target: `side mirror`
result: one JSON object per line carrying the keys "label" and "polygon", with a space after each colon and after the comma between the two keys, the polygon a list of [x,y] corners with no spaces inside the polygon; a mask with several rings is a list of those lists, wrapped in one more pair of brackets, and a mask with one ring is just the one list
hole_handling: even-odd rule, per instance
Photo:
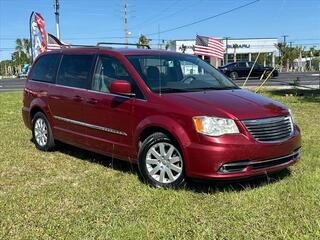
{"label": "side mirror", "polygon": [[136,94],[132,93],[132,89],[131,85],[128,81],[124,80],[113,80],[110,86],[110,92],[114,94],[116,94],[128,96],[133,96]]}

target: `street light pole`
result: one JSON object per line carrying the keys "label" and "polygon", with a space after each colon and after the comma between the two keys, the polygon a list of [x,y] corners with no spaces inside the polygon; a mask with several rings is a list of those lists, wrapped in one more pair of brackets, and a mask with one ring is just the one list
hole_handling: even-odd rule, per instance
{"label": "street light pole", "polygon": [[59,40],[60,40],[60,31],[59,16],[59,0],[54,0],[54,10],[56,25],[56,35]]}

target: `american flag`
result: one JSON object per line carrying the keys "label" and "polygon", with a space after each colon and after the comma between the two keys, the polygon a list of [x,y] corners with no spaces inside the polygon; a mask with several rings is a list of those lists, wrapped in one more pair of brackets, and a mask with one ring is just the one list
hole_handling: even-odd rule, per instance
{"label": "american flag", "polygon": [[196,38],[196,44],[194,50],[194,54],[197,55],[212,56],[221,59],[223,59],[224,55],[224,48],[223,44],[222,39],[221,39],[210,37],[201,36],[197,35]]}

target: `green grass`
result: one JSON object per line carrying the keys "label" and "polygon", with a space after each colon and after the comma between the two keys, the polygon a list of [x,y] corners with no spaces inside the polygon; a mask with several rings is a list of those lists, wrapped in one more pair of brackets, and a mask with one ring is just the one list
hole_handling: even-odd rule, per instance
{"label": "green grass", "polygon": [[137,176],[135,166],[65,145],[60,145],[55,152],[46,153],[36,150],[30,139],[32,134],[24,125],[21,118],[21,94],[17,93],[0,94],[0,239],[154,239],[320,239],[320,114],[319,96],[284,96],[278,92],[264,93],[284,103],[294,110],[296,122],[300,125],[303,135],[303,149],[301,161],[287,171],[257,180],[232,184],[202,183],[190,183],[182,190],[172,190],[154,189],[140,182]]}

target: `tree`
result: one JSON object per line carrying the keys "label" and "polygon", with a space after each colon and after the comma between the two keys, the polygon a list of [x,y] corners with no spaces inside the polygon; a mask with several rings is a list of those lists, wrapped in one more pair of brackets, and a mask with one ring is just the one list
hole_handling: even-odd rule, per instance
{"label": "tree", "polygon": [[183,44],[179,47],[179,51],[180,50],[183,52],[181,53],[185,53],[185,52],[187,48],[187,46]]}
{"label": "tree", "polygon": [[141,34],[139,38],[138,43],[139,45],[136,47],[141,48],[146,48],[143,46],[140,45],[144,45],[149,46],[150,40],[151,39],[148,39],[145,35]]}
{"label": "tree", "polygon": [[15,68],[17,72],[20,72],[23,65],[31,62],[31,53],[30,55],[31,44],[30,40],[29,40],[25,38],[21,39],[19,38],[17,39],[16,40],[16,45],[15,49],[16,51],[12,53],[12,60]]}
{"label": "tree", "polygon": [[4,60],[0,62],[0,75],[2,76],[6,76],[13,75],[13,71],[12,73],[13,68],[13,64],[12,60]]}
{"label": "tree", "polygon": [[16,38],[16,45],[15,49],[18,53],[20,58],[22,52],[25,53],[28,58],[30,57],[30,53],[31,43],[29,39],[24,38],[22,39],[18,38],[17,40]]}
{"label": "tree", "polygon": [[165,50],[168,50],[172,44],[172,42],[171,41],[167,41],[165,44]]}
{"label": "tree", "polygon": [[285,43],[283,43],[279,42],[276,46],[278,49],[280,53],[280,66],[284,66],[283,65],[287,56],[287,47]]}
{"label": "tree", "polygon": [[239,47],[238,44],[234,44],[232,45],[234,50],[233,57],[233,61],[236,62],[237,60],[236,56],[237,52],[236,54],[236,49]]}

